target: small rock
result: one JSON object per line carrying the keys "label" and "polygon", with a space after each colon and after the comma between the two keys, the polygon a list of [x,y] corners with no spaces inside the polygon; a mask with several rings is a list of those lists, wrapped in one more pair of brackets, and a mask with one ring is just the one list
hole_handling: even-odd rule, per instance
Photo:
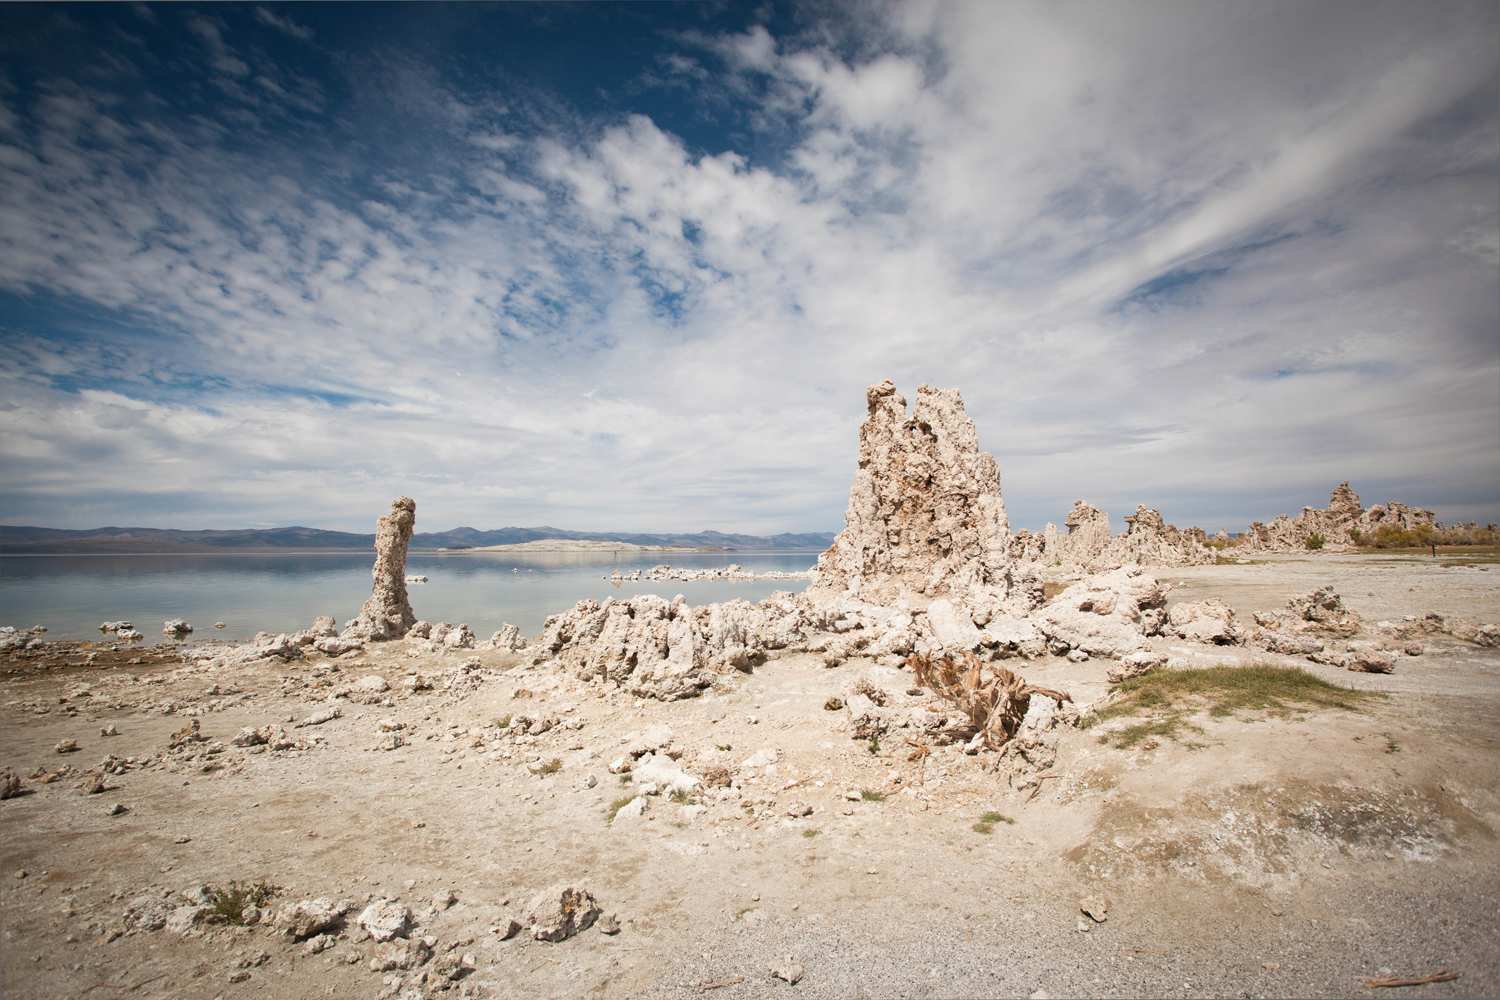
{"label": "small rock", "polygon": [[615,812],[615,820],[626,819],[638,819],[644,817],[649,810],[649,801],[644,795],[638,795],[628,803]]}
{"label": "small rock", "polygon": [[100,734],[101,737],[106,737],[120,735],[116,724],[111,724],[101,729]]}
{"label": "small rock", "polygon": [[173,909],[161,896],[141,895],[130,902],[123,914],[123,922],[126,929],[137,929],[150,931],[162,929]]}
{"label": "small rock", "polygon": [[165,923],[165,930],[182,935],[186,935],[197,925],[204,922],[213,911],[211,907],[202,905],[191,904],[183,906],[178,906],[172,910]]}
{"label": "small rock", "polygon": [[101,794],[107,789],[102,776],[94,776],[85,782],[83,790],[85,794]]}
{"label": "small rock", "polygon": [[824,704],[824,709],[828,711],[838,711],[843,709],[844,703],[842,699],[833,695],[827,699]]}
{"label": "small rock", "polygon": [[777,763],[779,759],[779,753],[774,748],[763,748],[744,760],[741,766],[747,768],[764,766]]}
{"label": "small rock", "polygon": [[787,808],[786,813],[789,817],[798,818],[807,816],[813,814],[813,807],[806,802],[798,801],[793,801]]}
{"label": "small rock", "polygon": [[500,940],[509,940],[517,935],[520,931],[524,929],[522,924],[514,918],[510,918],[495,929],[499,935]]}
{"label": "small rock", "polygon": [[444,911],[457,902],[457,898],[453,892],[447,888],[438,892],[434,898],[432,904],[434,908],[440,911]]}
{"label": "small rock", "polygon": [[1086,897],[1079,902],[1080,911],[1097,923],[1102,923],[1107,920],[1108,900],[1101,897]]}
{"label": "small rock", "polygon": [[1351,642],[1347,646],[1347,652],[1344,658],[1344,667],[1351,671],[1361,672],[1388,673],[1393,670],[1397,658],[1395,654],[1379,648],[1375,643]]}
{"label": "small rock", "polygon": [[607,935],[614,935],[619,933],[621,929],[616,914],[610,913],[602,916],[598,919],[597,924],[600,933]]}
{"label": "small rock", "polygon": [[598,779],[595,774],[589,773],[583,780],[582,784],[584,788],[592,789],[598,784]]}
{"label": "small rock", "polygon": [[116,802],[107,812],[107,816],[116,816],[121,815],[130,811],[129,807],[122,803]]}
{"label": "small rock", "polygon": [[325,897],[282,906],[277,910],[274,922],[275,929],[281,933],[300,939],[331,929],[339,923],[344,914],[332,900]]}
{"label": "small rock", "polygon": [[528,908],[528,920],[533,938],[537,940],[561,941],[589,928],[602,912],[592,894],[581,886],[558,884],[540,892],[532,899]]}
{"label": "small rock", "polygon": [[1405,646],[1404,651],[1406,655],[1415,657],[1423,655],[1424,650],[1423,646],[1417,643],[1413,643]]}
{"label": "small rock", "polygon": [[771,962],[769,966],[771,976],[783,980],[789,984],[794,985],[803,977],[804,970],[801,964],[794,961],[789,957],[785,957]]}
{"label": "small rock", "polygon": [[238,970],[228,974],[227,978],[229,983],[238,983],[246,981],[251,978],[251,973],[246,970]]}
{"label": "small rock", "polygon": [[411,912],[405,905],[381,899],[369,905],[356,920],[357,924],[365,929],[376,942],[386,942],[397,937],[405,937],[411,924]]}
{"label": "small rock", "polygon": [[11,768],[7,767],[0,771],[0,799],[8,799],[18,796],[23,788],[18,774]]}
{"label": "small rock", "polygon": [[304,947],[307,954],[318,954],[336,944],[336,939],[331,935],[325,933],[316,935],[306,940]]}
{"label": "small rock", "polygon": [[311,726],[320,725],[341,717],[341,710],[335,707],[323,710],[312,715],[297,724],[296,728]]}
{"label": "small rock", "polygon": [[1076,663],[1081,663],[1090,659],[1089,654],[1080,649],[1072,649],[1067,654],[1066,658],[1069,662]]}
{"label": "small rock", "polygon": [[431,955],[431,946],[423,939],[416,940],[394,939],[376,945],[368,967],[373,971],[388,971],[396,969],[409,970],[422,964]]}
{"label": "small rock", "polygon": [[60,754],[75,752],[79,750],[76,740],[70,739],[65,739],[58,742],[54,747],[54,752]]}

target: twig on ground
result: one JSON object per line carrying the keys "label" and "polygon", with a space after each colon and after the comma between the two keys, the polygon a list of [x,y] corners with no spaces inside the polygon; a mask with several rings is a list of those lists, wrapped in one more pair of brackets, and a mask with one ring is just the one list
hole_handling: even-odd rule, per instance
{"label": "twig on ground", "polygon": [[1458,980],[1461,973],[1445,969],[1438,973],[1418,978],[1399,979],[1393,976],[1383,979],[1366,979],[1362,985],[1367,989],[1403,987]]}
{"label": "twig on ground", "polygon": [[1028,803],[1041,791],[1041,782],[1051,779],[1061,778],[1061,775],[1042,775],[1037,777],[1037,784],[1031,793],[1027,798],[1023,804]]}
{"label": "twig on ground", "polygon": [[720,982],[703,985],[698,987],[699,992],[703,992],[709,990],[723,987],[744,981],[744,976],[737,977]]}

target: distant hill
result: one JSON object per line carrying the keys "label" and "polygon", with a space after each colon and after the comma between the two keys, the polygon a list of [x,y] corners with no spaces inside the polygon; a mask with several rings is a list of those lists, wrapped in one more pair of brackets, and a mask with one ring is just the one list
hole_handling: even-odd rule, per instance
{"label": "distant hill", "polygon": [[[190,530],[114,526],[91,529],[60,529],[0,524],[0,552],[16,554],[210,552],[218,550],[341,550],[364,551],[373,549],[375,534],[357,534],[296,526],[270,529]],[[414,534],[411,549],[422,550],[515,544],[546,539],[622,542],[634,545],[691,548],[822,550],[831,545],[834,533],[812,533],[757,536],[710,531],[678,534],[651,534],[573,531],[542,526],[538,527],[512,527],[483,531],[468,527]]]}

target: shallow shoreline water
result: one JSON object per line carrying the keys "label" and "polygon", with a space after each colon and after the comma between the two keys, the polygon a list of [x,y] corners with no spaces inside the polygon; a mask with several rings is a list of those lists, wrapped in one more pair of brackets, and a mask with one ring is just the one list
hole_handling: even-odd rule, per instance
{"label": "shallow shoreline water", "polygon": [[[304,551],[113,555],[5,555],[0,558],[0,624],[48,627],[47,639],[95,639],[101,621],[129,620],[146,636],[144,643],[158,642],[163,621],[180,616],[194,626],[193,640],[247,638],[261,631],[276,633],[306,628],[319,615],[332,615],[341,623],[353,617],[371,592],[370,553]],[[509,621],[529,637],[539,635],[546,617],[566,610],[581,600],[656,594],[669,599],[680,593],[693,605],[740,599],[757,602],[777,590],[802,591],[806,580],[714,581],[612,581],[601,577],[665,564],[707,570],[736,563],[749,572],[804,571],[816,563],[818,551],[665,553],[511,552],[412,552],[407,559],[407,574],[428,576],[428,583],[407,585],[412,606],[419,619],[468,624],[482,640]]]}

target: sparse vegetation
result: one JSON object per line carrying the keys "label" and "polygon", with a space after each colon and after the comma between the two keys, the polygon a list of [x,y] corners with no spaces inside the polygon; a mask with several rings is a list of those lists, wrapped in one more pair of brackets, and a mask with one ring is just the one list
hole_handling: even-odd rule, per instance
{"label": "sparse vegetation", "polygon": [[242,925],[244,921],[244,910],[249,906],[262,907],[276,894],[277,888],[264,879],[257,883],[241,885],[232,880],[227,887],[222,889],[211,887],[215,897],[213,909],[215,914],[221,917],[231,924]]}
{"label": "sparse vegetation", "polygon": [[628,795],[615,799],[606,810],[606,814],[607,822],[612,822],[619,810],[633,801],[636,796],[632,795]]}
{"label": "sparse vegetation", "polygon": [[1309,550],[1319,550],[1323,549],[1326,543],[1325,537],[1319,533],[1314,533],[1309,535],[1305,541],[1305,547]]}
{"label": "sparse vegetation", "polygon": [[975,832],[986,835],[992,833],[995,825],[1002,822],[1009,825],[1014,825],[1014,820],[1000,813],[991,811],[984,814],[972,827]]}
{"label": "sparse vegetation", "polygon": [[1064,701],[1072,701],[1068,693],[1032,686],[1007,668],[993,664],[983,664],[972,652],[964,651],[957,660],[949,656],[934,658],[920,653],[906,658],[905,663],[913,669],[918,684],[933,691],[965,713],[982,735],[987,748],[997,750],[1017,732],[1030,703],[1030,696],[1039,694],[1054,699],[1060,708]]}
{"label": "sparse vegetation", "polygon": [[1363,701],[1379,694],[1335,686],[1302,670],[1268,664],[1253,664],[1243,667],[1219,666],[1196,670],[1154,670],[1142,676],[1121,682],[1111,690],[1119,699],[1097,710],[1097,715],[1085,720],[1085,728],[1117,718],[1146,715],[1150,717],[1102,735],[1099,742],[1124,749],[1136,747],[1157,736],[1176,741],[1182,729],[1202,730],[1186,721],[1188,715],[1206,705],[1210,716],[1225,717],[1242,710],[1261,711],[1283,717],[1306,706],[1355,710]]}
{"label": "sparse vegetation", "polygon": [[554,774],[561,770],[563,765],[559,758],[553,758],[553,759],[534,768],[528,767],[528,771],[534,775],[543,776]]}
{"label": "sparse vegetation", "polygon": [[507,714],[499,717],[492,720],[493,725],[498,729],[504,730],[509,728],[510,723],[512,716]]}
{"label": "sparse vegetation", "polygon": [[618,779],[620,785],[629,785],[633,779],[631,772],[627,771],[620,774]]}
{"label": "sparse vegetation", "polygon": [[821,834],[821,830],[811,828],[803,831],[802,836],[807,839],[813,838]]}
{"label": "sparse vegetation", "polygon": [[868,747],[868,752],[872,755],[877,754],[880,749],[878,735],[872,735]]}
{"label": "sparse vegetation", "polygon": [[733,748],[731,744],[725,744],[723,745],[716,745],[718,750],[724,752],[732,752]]}
{"label": "sparse vegetation", "polygon": [[861,797],[864,801],[879,802],[884,802],[887,797],[884,793],[874,790],[865,789],[861,791]]}
{"label": "sparse vegetation", "polygon": [[688,792],[680,788],[676,788],[671,791],[670,796],[671,801],[677,804],[691,804],[697,799]]}
{"label": "sparse vegetation", "polygon": [[1488,525],[1484,528],[1463,526],[1440,529],[1434,526],[1422,525],[1409,529],[1393,525],[1378,528],[1371,534],[1354,537],[1356,544],[1377,549],[1429,549],[1434,546],[1441,547],[1488,547],[1500,544],[1500,532]]}
{"label": "sparse vegetation", "polygon": [[1386,740],[1386,744],[1385,753],[1391,753],[1400,752],[1400,743],[1387,732],[1382,734]]}

